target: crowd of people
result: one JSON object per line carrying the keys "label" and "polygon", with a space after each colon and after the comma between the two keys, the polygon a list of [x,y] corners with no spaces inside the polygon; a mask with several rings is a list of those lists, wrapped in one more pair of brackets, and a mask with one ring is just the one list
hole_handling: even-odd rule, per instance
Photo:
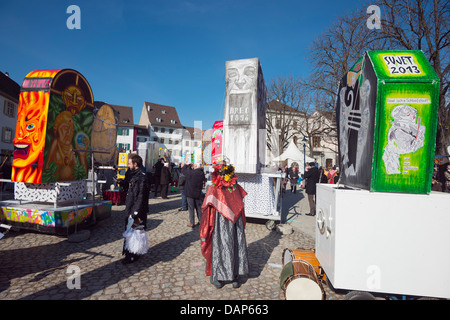
{"label": "crowd of people", "polygon": [[[215,187],[208,191],[204,202],[203,189],[207,180],[203,167],[198,164],[181,164],[179,167],[160,159],[151,170],[145,170],[142,165],[142,158],[137,155],[133,155],[129,158],[127,176],[127,194],[125,206],[125,226],[123,252],[125,258],[121,261],[125,264],[136,262],[148,249],[147,237],[145,233],[149,208],[148,204],[151,193],[157,198],[159,189],[162,199],[167,199],[169,186],[175,190],[179,187],[182,198],[180,211],[189,211],[189,220],[187,226],[193,228],[198,224],[200,233],[202,254],[207,261],[206,275],[210,277],[211,284],[220,289],[227,283],[232,283],[234,288],[240,287],[240,277],[248,273],[248,257],[245,236],[245,220],[243,200],[247,193],[238,185],[233,185],[234,167],[225,165],[222,180],[217,178],[217,172],[212,173],[214,182],[212,186],[223,183],[227,188]],[[304,190],[308,198],[309,208],[307,215],[314,216],[316,212],[316,183],[325,183],[336,184],[339,180],[339,169],[335,167],[327,168],[318,167],[316,163],[312,162],[307,164],[302,174],[297,166],[285,167],[280,170],[286,174],[282,184],[284,194],[289,184],[292,193],[296,194],[298,190]],[[450,163],[445,173],[450,184]],[[238,191],[222,191],[226,189]]]}
{"label": "crowd of people", "polygon": [[316,163],[310,162],[305,167],[305,171],[302,175],[296,165],[292,164],[291,167],[285,166],[282,170],[285,176],[282,182],[282,187],[283,193],[286,192],[288,182],[292,193],[296,193],[298,188],[299,190],[304,189],[306,194],[307,194],[310,211],[307,215],[315,216],[315,207],[316,183],[325,183],[336,184],[339,180],[339,169],[335,166],[329,169],[321,167],[317,167]]}
{"label": "crowd of people", "polygon": [[[160,158],[150,170],[146,170],[143,166],[142,159],[139,155],[133,155],[129,158],[128,169],[125,175],[125,179],[119,183],[127,193],[125,204],[126,219],[125,224],[127,229],[142,226],[145,231],[148,209],[148,201],[152,193],[154,198],[158,198],[158,191],[162,199],[168,199],[169,185],[172,192],[177,192],[179,187],[181,193],[182,199],[180,211],[189,211],[189,222],[186,226],[193,227],[200,223],[202,213],[203,189],[206,177],[203,167],[198,164],[182,164],[178,166],[168,162],[164,158]],[[140,256],[127,251],[125,245],[123,252],[125,256],[123,263],[130,263],[136,261]],[[196,224],[195,215],[198,219]]]}
{"label": "crowd of people", "polygon": [[147,253],[148,247],[147,237],[145,233],[149,208],[148,204],[151,184],[155,186],[154,192],[155,198],[160,187],[162,198],[166,199],[168,186],[176,178],[176,185],[180,187],[183,198],[182,203],[189,211],[189,222],[188,226],[192,228],[196,225],[195,220],[196,215],[199,226],[199,235],[201,239],[201,251],[207,262],[206,274],[210,277],[211,283],[218,289],[227,283],[232,283],[233,288],[238,288],[240,284],[240,276],[248,275],[248,259],[245,235],[245,220],[243,199],[247,193],[238,185],[233,183],[234,167],[228,166],[222,175],[216,171],[212,174],[216,182],[220,180],[237,192],[224,191],[221,187],[212,187],[210,191],[210,201],[205,201],[203,218],[202,218],[203,190],[206,177],[202,166],[198,164],[181,164],[180,168],[172,166],[160,159],[155,165],[153,173],[150,177],[145,171],[142,165],[142,157],[134,154],[128,159],[128,175],[126,179],[128,186],[125,207],[125,228],[123,249],[122,253],[126,257],[122,260],[122,264],[128,264],[136,261],[143,255]]}

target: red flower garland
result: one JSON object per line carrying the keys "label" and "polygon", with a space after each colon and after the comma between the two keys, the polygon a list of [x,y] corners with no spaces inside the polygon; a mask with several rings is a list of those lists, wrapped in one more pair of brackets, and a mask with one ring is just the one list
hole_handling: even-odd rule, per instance
{"label": "red flower garland", "polygon": [[233,192],[233,190],[236,190],[236,184],[238,178],[234,172],[234,167],[231,165],[221,164],[217,164],[219,165],[214,166],[214,171],[212,174],[212,186],[220,188],[227,188],[229,192]]}

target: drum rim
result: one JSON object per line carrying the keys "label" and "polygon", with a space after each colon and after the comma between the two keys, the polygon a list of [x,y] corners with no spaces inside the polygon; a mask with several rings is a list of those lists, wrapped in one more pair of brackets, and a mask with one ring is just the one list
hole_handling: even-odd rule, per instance
{"label": "drum rim", "polygon": [[285,281],[286,287],[283,283],[283,296],[285,300],[287,300],[286,293],[286,291],[288,284],[298,278],[305,278],[311,280],[318,285],[319,288],[322,294],[322,299],[320,300],[325,300],[326,298],[326,293],[320,281],[315,281],[309,276],[301,274],[299,274],[291,276]]}
{"label": "drum rim", "polygon": [[289,248],[285,248],[282,253],[282,266],[286,265],[285,264],[284,257],[285,259],[285,252],[288,251],[289,251],[290,255],[292,260],[290,261],[296,260],[300,260],[304,261],[304,260],[296,258],[294,254],[294,251],[302,251],[307,252],[313,254],[315,259],[317,259],[315,255],[315,249],[311,248],[310,249],[298,248],[293,249]]}
{"label": "drum rim", "polygon": [[[288,250],[290,252],[291,258],[292,258],[292,251],[293,253],[292,249],[288,248],[285,248],[282,253],[282,266],[284,267],[286,265],[284,260],[285,256],[285,252]],[[294,259],[290,260],[292,261]]]}
{"label": "drum rim", "polygon": [[[318,283],[321,283],[321,280],[319,279],[314,267],[308,262],[303,260],[297,259],[299,260],[292,260],[287,263],[292,263],[292,267],[294,270],[294,262],[297,262],[306,264],[311,272],[307,274],[293,274],[286,278],[286,279],[281,285],[282,290],[285,291],[285,287],[286,288],[288,283],[293,280],[289,280],[293,277],[298,276],[306,277]],[[315,278],[316,279],[311,279],[311,277]]]}

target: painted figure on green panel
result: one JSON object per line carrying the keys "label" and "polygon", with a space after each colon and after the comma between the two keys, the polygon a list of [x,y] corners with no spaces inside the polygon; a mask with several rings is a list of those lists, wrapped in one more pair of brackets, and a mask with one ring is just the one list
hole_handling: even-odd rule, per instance
{"label": "painted figure on green panel", "polygon": [[391,115],[394,120],[388,133],[388,143],[384,150],[383,159],[386,169],[387,174],[397,174],[401,173],[399,156],[402,154],[406,154],[413,153],[424,146],[425,132],[426,129],[424,125],[421,125],[421,118],[417,116],[417,110],[408,105],[400,105],[395,107],[391,113]]}

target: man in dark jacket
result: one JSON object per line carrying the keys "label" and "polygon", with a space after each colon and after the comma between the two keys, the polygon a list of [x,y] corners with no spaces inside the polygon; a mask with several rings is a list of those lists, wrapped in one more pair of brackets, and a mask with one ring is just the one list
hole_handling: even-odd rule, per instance
{"label": "man in dark jacket", "polygon": [[161,169],[160,183],[161,187],[161,198],[164,199],[168,199],[167,195],[168,193],[168,187],[171,182],[171,173],[169,167],[169,163],[166,162],[162,168]]}
{"label": "man in dark jacket", "polygon": [[182,172],[186,177],[184,192],[187,200],[188,206],[190,224],[189,222],[188,227],[194,227],[195,221],[194,210],[198,211],[197,212],[197,218],[200,223],[202,213],[201,209],[202,203],[202,193],[203,185],[206,180],[203,168],[199,165],[195,164],[193,169],[187,169]]}
{"label": "man in dark jacket", "polygon": [[318,168],[316,167],[314,162],[310,162],[312,163],[309,163],[305,170],[304,178],[306,179],[306,193],[308,194],[308,198],[310,210],[310,213],[306,215],[308,215],[315,216],[316,212],[315,198],[316,192],[316,185],[319,181],[320,176]]}
{"label": "man in dark jacket", "polygon": [[[128,223],[129,217],[131,217],[134,221],[133,225],[136,226],[142,225],[144,230],[146,230],[148,208],[149,192],[147,179],[142,167],[142,158],[135,154],[128,159],[128,166],[131,177],[125,203],[125,229]],[[137,260],[138,256],[129,252],[124,248],[123,252],[126,256],[122,263],[129,263]]]}
{"label": "man in dark jacket", "polygon": [[155,169],[153,177],[154,177],[155,193],[155,197],[157,197],[158,188],[160,184],[161,174],[161,169],[164,167],[163,160],[161,157],[154,166],[154,170]]}
{"label": "man in dark jacket", "polygon": [[185,177],[184,171],[187,169],[189,165],[184,164],[186,163],[181,163],[180,168],[181,166],[181,170],[178,183],[178,187],[180,191],[182,200],[182,204],[180,209],[177,211],[186,211],[188,208],[187,200],[185,195],[184,192],[184,188],[186,180],[186,175]]}

